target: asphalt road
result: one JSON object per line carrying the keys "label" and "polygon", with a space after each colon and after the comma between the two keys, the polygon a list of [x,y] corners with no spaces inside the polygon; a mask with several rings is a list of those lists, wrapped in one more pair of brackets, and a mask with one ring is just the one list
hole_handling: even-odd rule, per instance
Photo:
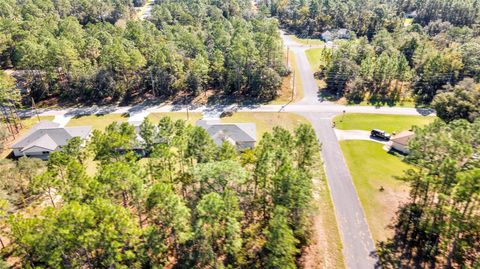
{"label": "asphalt road", "polygon": [[343,252],[347,268],[356,269],[363,269],[374,268],[377,260],[373,255],[375,251],[375,246],[368,227],[364,212],[353,184],[352,179],[336,136],[331,124],[331,117],[336,113],[316,113],[300,113],[304,116],[311,122],[318,138],[322,144],[322,157],[324,164],[326,176],[334,206],[337,221],[343,246]]}

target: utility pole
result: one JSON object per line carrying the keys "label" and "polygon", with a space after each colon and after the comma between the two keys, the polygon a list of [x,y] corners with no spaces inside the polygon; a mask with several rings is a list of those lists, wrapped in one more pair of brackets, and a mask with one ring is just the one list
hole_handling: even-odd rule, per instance
{"label": "utility pole", "polygon": [[295,70],[293,70],[293,80],[292,95],[291,99],[292,101],[294,100],[295,90],[295,78],[296,78],[295,74]]}
{"label": "utility pole", "polygon": [[40,122],[40,118],[38,112],[36,108],[36,105],[33,97],[31,98],[32,102],[32,105],[37,116],[38,121]]}
{"label": "utility pole", "polygon": [[287,45],[287,68],[289,68],[290,67],[289,62],[289,48]]}

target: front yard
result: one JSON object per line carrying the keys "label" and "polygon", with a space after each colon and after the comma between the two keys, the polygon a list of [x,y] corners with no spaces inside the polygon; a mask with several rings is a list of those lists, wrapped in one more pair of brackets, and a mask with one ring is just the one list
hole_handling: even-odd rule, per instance
{"label": "front yard", "polygon": [[433,122],[437,118],[433,116],[419,116],[397,115],[369,114],[364,114],[348,113],[344,115],[337,115],[333,120],[336,124],[336,129],[347,130],[367,130],[369,131],[376,128],[384,130],[390,133],[394,132],[394,131],[398,133],[402,131],[411,129],[414,125],[419,127],[427,125]]}
{"label": "front yard", "polygon": [[173,121],[180,120],[184,120],[189,123],[193,125],[195,125],[196,122],[202,118],[202,113],[195,113],[189,112],[187,117],[187,112],[166,112],[164,113],[152,113],[147,116],[151,121],[155,124],[159,122],[162,117],[169,116]]}
{"label": "front yard", "polygon": [[[359,141],[352,140],[339,142],[352,177],[357,192],[366,215],[367,221],[373,237],[376,242],[384,240],[394,232],[387,227],[392,221],[400,204],[408,199],[408,188],[407,183],[397,179],[406,170],[413,167],[404,162],[398,157],[387,152],[383,149],[381,144],[370,141]],[[379,189],[383,187],[383,192]]]}
{"label": "front yard", "polygon": [[129,119],[127,115],[113,113],[111,114],[99,114],[87,115],[77,116],[73,118],[68,122],[67,126],[92,126],[96,130],[104,130],[106,126],[107,126],[114,122],[125,122]]}
{"label": "front yard", "polygon": [[272,131],[274,126],[279,126],[291,131],[301,124],[305,123],[309,124],[308,120],[301,116],[291,113],[262,112],[238,112],[229,117],[225,117],[221,119],[221,122],[226,123],[256,123],[257,139],[258,141],[262,137],[263,133]]}

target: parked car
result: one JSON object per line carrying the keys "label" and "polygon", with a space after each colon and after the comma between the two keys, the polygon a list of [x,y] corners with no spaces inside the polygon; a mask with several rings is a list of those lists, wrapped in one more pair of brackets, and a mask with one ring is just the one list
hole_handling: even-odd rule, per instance
{"label": "parked car", "polygon": [[374,137],[386,140],[390,140],[391,136],[391,135],[386,132],[382,130],[377,129],[373,129],[371,132],[371,137]]}

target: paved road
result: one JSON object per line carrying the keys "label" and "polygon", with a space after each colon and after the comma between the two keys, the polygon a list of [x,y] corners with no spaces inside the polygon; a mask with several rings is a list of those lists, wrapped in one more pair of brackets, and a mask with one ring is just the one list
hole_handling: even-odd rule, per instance
{"label": "paved road", "polygon": [[[371,254],[375,252],[375,245],[371,236],[364,212],[353,184],[351,175],[347,166],[331,122],[333,116],[344,111],[353,112],[364,112],[369,111],[377,113],[387,111],[382,109],[355,107],[343,108],[339,112],[339,107],[319,100],[318,93],[318,87],[316,83],[309,63],[305,54],[306,46],[300,46],[284,35],[282,35],[285,44],[292,48],[297,58],[298,69],[300,73],[305,98],[300,101],[299,104],[317,104],[313,106],[304,105],[305,108],[310,108],[309,112],[298,113],[306,117],[312,124],[318,138],[322,144],[322,156],[324,163],[326,176],[335,210],[335,213],[343,245],[343,250],[346,266],[351,269],[363,269],[374,268],[378,260]],[[399,110],[390,108],[388,112],[417,113],[420,111],[414,110]],[[312,112],[315,110],[326,110],[322,112]]]}
{"label": "paved road", "polygon": [[335,210],[335,213],[343,245],[343,252],[347,268],[354,269],[363,269],[374,268],[377,260],[370,255],[375,252],[375,246],[370,233],[365,217],[364,212],[353,184],[352,179],[342,153],[341,149],[334,131],[331,125],[331,118],[335,113],[302,113],[306,118],[310,120],[316,133],[322,144],[322,156],[324,163],[326,176]]}

